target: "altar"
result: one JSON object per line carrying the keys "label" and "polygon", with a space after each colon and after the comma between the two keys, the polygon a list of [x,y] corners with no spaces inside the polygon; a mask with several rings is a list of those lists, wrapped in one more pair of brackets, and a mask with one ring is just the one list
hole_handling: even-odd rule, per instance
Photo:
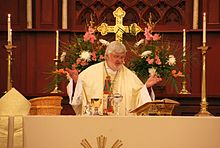
{"label": "altar", "polygon": [[219,148],[220,144],[220,118],[216,117],[200,117],[166,116],[136,116],[126,117],[122,116],[118,117],[106,117],[93,116],[89,117],[77,116],[25,116],[23,121],[24,131],[24,148],[80,148],[84,147],[89,148],[104,148],[103,145],[107,148],[113,147],[114,148],[120,147],[127,148],[141,148],[143,147],[156,148]]}

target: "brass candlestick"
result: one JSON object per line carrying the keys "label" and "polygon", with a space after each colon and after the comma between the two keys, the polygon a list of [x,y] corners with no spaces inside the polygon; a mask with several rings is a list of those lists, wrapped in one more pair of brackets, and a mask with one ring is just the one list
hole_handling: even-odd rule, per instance
{"label": "brass candlestick", "polygon": [[186,82],[187,84],[186,79],[186,73],[185,69],[186,67],[186,63],[187,61],[185,56],[183,56],[183,61],[182,59],[183,67],[183,73],[184,75],[182,83],[182,89],[179,94],[191,94],[186,88]]}
{"label": "brass candlestick", "polygon": [[186,29],[183,29],[183,59],[182,57],[183,69],[182,70],[184,75],[182,83],[182,89],[180,93],[178,94],[191,94],[187,91],[186,86],[186,69],[185,71],[186,67],[186,60],[187,62],[186,57]]}
{"label": "brass candlestick", "polygon": [[[55,69],[57,72],[58,68],[59,56],[59,32],[60,31],[56,30],[56,58],[54,59],[55,63]],[[56,73],[55,78],[55,87],[53,91],[50,93],[63,93],[61,92],[63,91],[59,90],[58,83],[58,76]]]}
{"label": "brass candlestick", "polygon": [[[55,86],[54,90],[49,93],[63,93],[60,89],[59,91],[58,82],[58,76],[56,73],[55,78]],[[58,68],[58,64],[59,60],[57,56],[55,60],[54,58],[55,64],[55,69],[57,72]]]}
{"label": "brass candlestick", "polygon": [[8,41],[8,44],[4,46],[7,50],[7,63],[8,61],[7,68],[7,73],[8,71],[7,76],[7,91],[8,91],[12,88],[13,84],[13,82],[11,77],[11,73],[12,67],[11,69],[12,63],[12,52],[13,48],[16,48],[16,46],[13,46],[11,41]]}
{"label": "brass candlestick", "polygon": [[195,115],[197,116],[212,116],[212,114],[207,111],[207,106],[208,106],[206,94],[206,54],[208,49],[208,45],[207,47],[205,42],[203,42],[203,46],[202,47],[198,47],[198,50],[199,48],[202,52],[202,83],[201,90],[202,88],[201,93],[201,99],[200,108],[200,112]]}

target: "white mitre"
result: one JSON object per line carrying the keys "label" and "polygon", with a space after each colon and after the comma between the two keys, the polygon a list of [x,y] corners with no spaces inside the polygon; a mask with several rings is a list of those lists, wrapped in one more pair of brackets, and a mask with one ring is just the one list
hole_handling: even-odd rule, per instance
{"label": "white mitre", "polygon": [[0,100],[0,115],[7,115],[11,116],[18,115],[27,115],[29,112],[31,105],[31,103],[19,92],[14,88],[13,88],[7,92]]}
{"label": "white mitre", "polygon": [[8,128],[8,116],[14,116],[14,147],[19,148],[21,148],[23,144],[22,131],[22,116],[27,115],[29,114],[30,106],[31,108],[31,103],[20,93],[14,88],[13,88],[7,92],[1,99],[0,97],[0,142],[1,148],[7,148],[7,144]]}

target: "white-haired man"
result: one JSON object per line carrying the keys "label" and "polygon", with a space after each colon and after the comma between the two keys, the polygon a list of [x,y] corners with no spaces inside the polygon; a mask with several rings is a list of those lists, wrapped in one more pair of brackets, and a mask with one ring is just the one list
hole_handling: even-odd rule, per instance
{"label": "white-haired man", "polygon": [[[110,78],[112,83],[111,88],[113,94],[118,93],[123,96],[122,102],[120,104],[120,112],[119,110],[120,115],[129,115],[129,111],[144,103],[152,101],[155,97],[154,92],[153,94],[152,86],[162,80],[155,75],[150,77],[149,78],[144,85],[137,76],[131,71],[123,65],[126,55],[126,49],[125,45],[117,41],[113,41],[107,46],[105,54],[105,61],[91,66],[86,69],[79,74],[75,90],[73,97],[70,97],[70,103],[74,109],[77,114],[81,114],[85,107],[91,100],[91,98],[96,97],[103,98],[103,94],[104,84],[107,77]],[[151,90],[151,95],[149,95],[148,88],[152,89]],[[68,91],[69,96],[72,96],[72,92]],[[73,81],[71,81],[69,86],[73,85]],[[66,90],[72,90],[71,88]]]}

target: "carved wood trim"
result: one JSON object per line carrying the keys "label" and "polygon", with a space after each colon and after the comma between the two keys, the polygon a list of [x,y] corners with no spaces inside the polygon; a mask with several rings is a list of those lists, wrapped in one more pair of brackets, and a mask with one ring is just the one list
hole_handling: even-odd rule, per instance
{"label": "carved wood trim", "polygon": [[[103,22],[110,24],[113,24],[114,19],[112,13],[118,6],[122,7],[126,12],[125,20],[125,24],[133,22],[140,24],[143,28],[145,25],[143,20],[147,20],[150,12],[152,15],[154,20],[159,20],[156,30],[158,28],[162,30],[178,30],[184,28],[189,28],[188,22],[190,18],[186,15],[192,13],[192,9],[186,7],[192,7],[192,1],[182,0],[176,0],[168,1],[169,0],[162,1],[152,0],[144,1],[132,0],[111,1],[111,2],[104,0],[97,1],[95,0],[86,1],[84,0],[80,0],[74,2],[75,17],[72,17],[74,22],[72,27],[75,32],[85,31],[86,21],[90,19],[90,15],[92,14],[96,20],[97,25]],[[191,21],[190,23],[192,23],[192,19]]]}

